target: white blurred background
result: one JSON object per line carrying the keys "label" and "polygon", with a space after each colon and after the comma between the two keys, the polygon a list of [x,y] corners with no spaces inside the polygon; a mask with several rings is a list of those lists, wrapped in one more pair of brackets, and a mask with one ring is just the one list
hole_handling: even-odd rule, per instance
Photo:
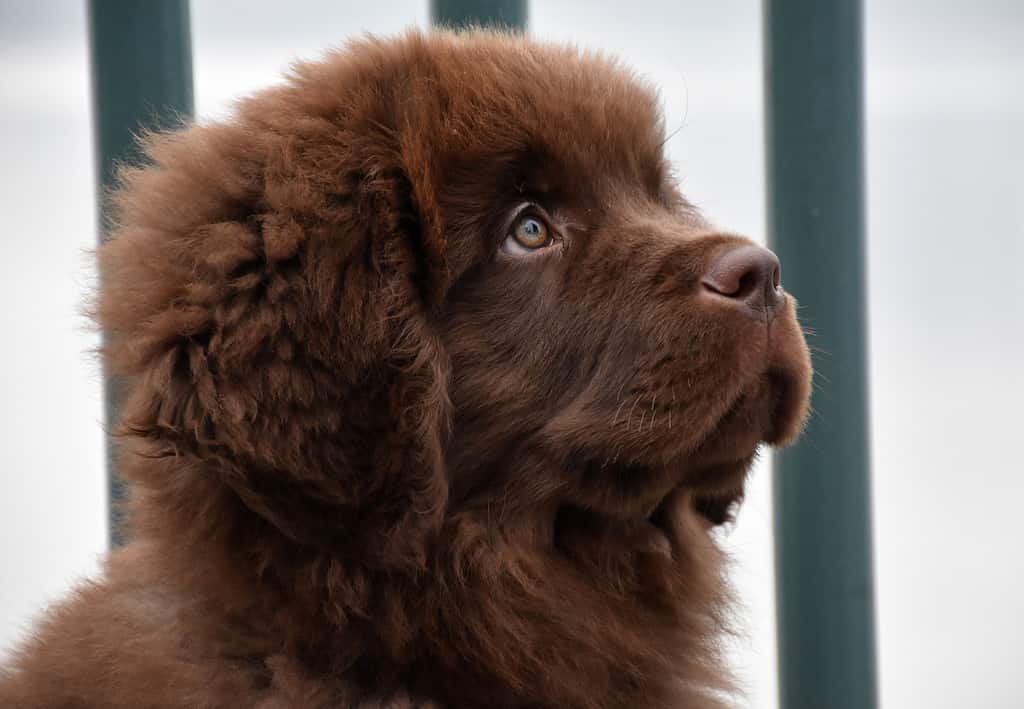
{"label": "white blurred background", "polygon": [[[1020,0],[867,0],[866,32],[869,301],[877,631],[882,705],[887,708],[1023,707],[1024,542],[1024,463],[1019,452],[1024,400],[1024,6]],[[85,4],[71,0],[24,0],[0,3],[0,308],[0,652],[24,636],[33,617],[82,577],[94,573],[107,544],[101,378],[88,349],[97,343],[77,311],[93,277],[86,251],[97,241]],[[668,145],[688,195],[719,225],[762,239],[765,225],[760,1],[756,0],[589,2],[533,0],[529,11],[532,35],[615,52],[661,87],[669,129],[681,128]],[[192,0],[192,23],[197,113],[203,119],[227,116],[232,98],[273,82],[292,59],[315,57],[319,51],[365,31],[385,34],[428,23],[427,0],[375,2]],[[725,542],[734,554],[748,635],[733,652],[751,707],[776,707],[770,470],[759,469],[738,526]]]}

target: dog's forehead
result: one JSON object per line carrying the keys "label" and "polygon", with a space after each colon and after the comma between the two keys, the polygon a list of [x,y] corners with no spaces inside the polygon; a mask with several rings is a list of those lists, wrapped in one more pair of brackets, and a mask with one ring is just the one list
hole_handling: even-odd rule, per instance
{"label": "dog's forehead", "polygon": [[442,128],[439,135],[451,155],[480,157],[535,156],[574,175],[606,176],[654,182],[663,162],[664,127],[655,91],[611,58],[566,47],[535,42],[520,37],[481,33],[458,37],[443,36],[447,51],[433,51],[428,74],[423,77],[422,90],[436,94],[432,103],[436,110],[434,127]]}

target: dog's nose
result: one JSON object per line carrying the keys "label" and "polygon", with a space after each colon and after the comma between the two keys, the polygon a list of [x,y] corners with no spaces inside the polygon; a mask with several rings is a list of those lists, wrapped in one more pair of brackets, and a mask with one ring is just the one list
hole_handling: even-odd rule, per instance
{"label": "dog's nose", "polygon": [[712,293],[730,300],[758,318],[766,318],[770,321],[785,298],[780,286],[781,278],[781,267],[777,257],[771,250],[752,244],[734,248],[721,255],[713,262],[701,281],[704,287]]}

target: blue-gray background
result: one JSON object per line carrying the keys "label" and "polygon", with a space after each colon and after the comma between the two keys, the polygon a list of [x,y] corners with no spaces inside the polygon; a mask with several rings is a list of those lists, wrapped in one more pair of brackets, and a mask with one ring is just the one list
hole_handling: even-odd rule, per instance
{"label": "blue-gray background", "polygon": [[[1024,4],[1018,0],[867,0],[866,34],[869,299],[879,664],[883,707],[1023,707],[1024,567],[1022,505],[1024,470],[1019,448],[1024,377]],[[85,251],[95,243],[94,179],[84,5],[70,0],[0,3],[0,325],[0,649],[23,637],[31,619],[82,576],[95,572],[106,541],[101,379],[87,350],[96,343],[76,311],[93,278]],[[535,36],[613,51],[661,87],[669,128],[681,128],[668,145],[686,192],[719,225],[763,239],[765,221],[760,3],[756,0],[591,2],[532,2],[530,28]],[[426,0],[360,3],[296,0],[286,3],[196,0],[192,7],[196,102],[200,118],[225,117],[232,98],[275,81],[287,64],[366,30],[384,34],[428,24]],[[738,526],[724,541],[736,558],[734,575],[744,602],[746,636],[732,649],[751,707],[776,707],[770,472],[767,463],[758,469]]]}

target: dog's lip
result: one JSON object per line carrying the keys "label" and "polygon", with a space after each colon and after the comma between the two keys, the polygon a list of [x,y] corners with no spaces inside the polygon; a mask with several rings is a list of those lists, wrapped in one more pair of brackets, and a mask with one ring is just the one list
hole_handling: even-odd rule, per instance
{"label": "dog's lip", "polygon": [[663,499],[647,518],[647,522],[657,533],[663,545],[660,550],[663,555],[670,558],[674,556],[676,541],[676,536],[671,515],[671,506],[670,501],[676,493],[673,491]]}
{"label": "dog's lip", "polygon": [[675,496],[683,495],[687,497],[686,508],[698,518],[706,531],[733,521],[736,503],[742,498],[747,475],[754,461],[754,454],[740,459],[708,465],[697,469],[685,476],[685,481],[666,495],[652,513],[650,519],[656,523],[665,519]]}
{"label": "dog's lip", "polygon": [[629,548],[634,552],[655,554],[669,559],[676,558],[685,537],[683,528],[689,524],[694,524],[705,532],[731,521],[734,505],[742,496],[743,482],[752,461],[752,456],[743,459],[717,463],[670,472],[675,482],[653,503],[639,509],[624,498],[620,507],[610,503],[601,507],[576,501],[568,501],[560,505],[556,513],[562,524],[584,524],[592,529],[596,527],[606,534],[618,535],[629,540]]}
{"label": "dog's lip", "polygon": [[573,535],[581,534],[585,537],[592,537],[633,553],[649,554],[670,559],[674,557],[678,541],[668,517],[653,514],[645,517],[624,518],[605,514],[595,509],[566,503],[557,509],[553,532],[555,547],[572,557],[574,551]]}
{"label": "dog's lip", "polygon": [[702,493],[687,485],[681,485],[667,494],[647,518],[647,522],[659,532],[662,540],[664,553],[668,556],[675,558],[680,547],[684,542],[684,533],[681,529],[691,523],[706,534],[717,528],[734,521],[736,505],[743,496],[742,488],[735,488],[726,492]]}
{"label": "dog's lip", "polygon": [[644,545],[641,550],[660,555],[671,559],[674,555],[674,533],[666,519],[657,514],[660,507],[650,516],[646,518],[644,528],[647,533],[644,539]]}

